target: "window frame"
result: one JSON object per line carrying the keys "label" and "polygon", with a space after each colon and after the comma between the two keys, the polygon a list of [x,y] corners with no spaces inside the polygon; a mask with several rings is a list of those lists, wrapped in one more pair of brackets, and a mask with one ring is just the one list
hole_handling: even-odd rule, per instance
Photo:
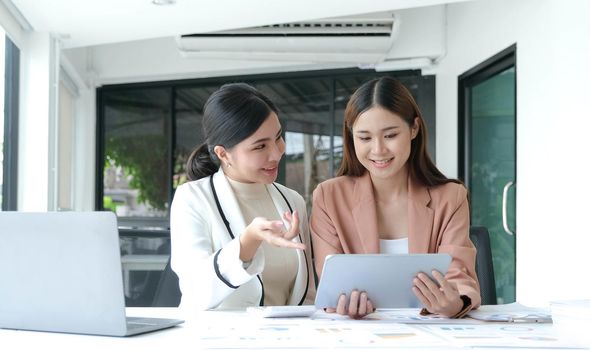
{"label": "window frame", "polygon": [[19,111],[20,61],[20,50],[6,35],[5,40],[5,65],[4,126],[4,133],[3,137],[4,143],[3,154],[4,152],[3,165],[2,200],[1,211],[17,210],[18,182],[18,155]]}
{"label": "window frame", "polygon": [[[384,72],[377,72],[369,70],[355,69],[338,69],[334,70],[328,70],[297,72],[289,72],[253,75],[228,76],[196,79],[177,80],[106,85],[97,88],[96,98],[97,108],[96,161],[95,210],[106,210],[103,206],[104,186],[105,145],[104,141],[105,135],[105,123],[104,94],[119,90],[154,88],[170,88],[170,107],[169,122],[172,128],[169,135],[170,143],[168,149],[169,160],[167,165],[169,175],[168,184],[170,188],[168,200],[170,204],[174,195],[173,181],[172,176],[174,172],[174,156],[176,141],[176,101],[175,97],[177,88],[196,88],[222,84],[239,81],[254,84],[275,83],[297,79],[330,79],[332,101],[329,111],[330,144],[333,149],[333,139],[339,132],[335,127],[335,104],[334,99],[336,91],[335,81],[350,76],[364,75],[368,79],[384,76],[401,77],[430,77],[432,81],[432,102],[436,104],[434,91],[436,77],[432,75],[422,75],[420,70],[411,70]],[[432,121],[428,126],[429,130],[429,146],[433,160],[435,156],[435,105],[429,111]],[[141,222],[143,220],[152,222],[149,217],[134,217],[132,218],[123,218],[123,221]],[[330,176],[334,176],[336,170],[333,165],[333,150],[330,156]]]}

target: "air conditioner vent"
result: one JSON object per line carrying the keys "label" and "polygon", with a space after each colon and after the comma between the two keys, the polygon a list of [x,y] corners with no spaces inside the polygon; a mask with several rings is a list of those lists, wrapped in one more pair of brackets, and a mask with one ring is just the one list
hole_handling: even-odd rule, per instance
{"label": "air conditioner vent", "polygon": [[256,27],[202,34],[196,34],[182,35],[182,37],[213,37],[236,36],[312,36],[316,35],[327,36],[343,35],[356,36],[390,36],[394,27],[394,16],[387,18],[362,18],[336,19],[323,19],[312,21],[269,25]]}
{"label": "air conditioner vent", "polygon": [[394,15],[389,13],[372,16],[333,18],[282,24],[278,24],[208,33],[182,35],[177,38],[177,44],[183,56],[193,58],[219,58],[239,60],[300,61],[313,62],[348,62],[353,63],[376,62],[382,59],[389,51],[395,38],[399,25]]}

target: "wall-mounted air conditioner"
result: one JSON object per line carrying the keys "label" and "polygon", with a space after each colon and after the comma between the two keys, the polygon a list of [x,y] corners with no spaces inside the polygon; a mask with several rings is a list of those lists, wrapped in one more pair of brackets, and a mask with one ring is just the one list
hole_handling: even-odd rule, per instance
{"label": "wall-mounted air conditioner", "polygon": [[399,23],[391,12],[386,14],[324,19],[296,23],[280,24],[211,33],[182,35],[177,38],[177,46],[184,57],[246,60],[351,63],[357,64],[381,61],[389,51],[397,34]]}

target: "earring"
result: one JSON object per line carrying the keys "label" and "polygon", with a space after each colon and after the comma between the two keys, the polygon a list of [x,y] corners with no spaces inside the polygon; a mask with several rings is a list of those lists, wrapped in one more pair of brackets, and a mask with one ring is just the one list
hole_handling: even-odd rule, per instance
{"label": "earring", "polygon": [[227,162],[226,165],[226,167],[231,168],[231,163]]}

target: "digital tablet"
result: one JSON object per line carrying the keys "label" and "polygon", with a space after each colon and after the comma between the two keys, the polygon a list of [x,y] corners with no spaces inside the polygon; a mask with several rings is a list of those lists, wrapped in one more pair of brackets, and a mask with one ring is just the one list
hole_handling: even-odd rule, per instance
{"label": "digital tablet", "polygon": [[413,279],[419,272],[423,272],[432,277],[431,271],[435,269],[445,275],[451,262],[451,256],[447,254],[339,254],[327,256],[317,291],[315,302],[316,308],[336,307],[339,296],[343,293],[348,296],[352,290],[366,291],[375,308],[418,308],[423,306],[412,291]]}

